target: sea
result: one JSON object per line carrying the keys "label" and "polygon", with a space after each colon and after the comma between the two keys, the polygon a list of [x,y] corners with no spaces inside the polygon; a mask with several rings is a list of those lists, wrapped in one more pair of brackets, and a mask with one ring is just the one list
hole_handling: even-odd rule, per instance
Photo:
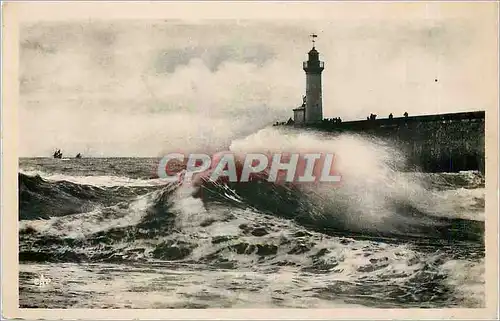
{"label": "sea", "polygon": [[485,194],[484,177],[477,171],[453,173],[424,173],[415,168],[408,171],[406,156],[393,143],[368,136],[345,134],[333,136],[319,133],[270,128],[266,128],[250,135],[233,140],[221,149],[239,152],[303,152],[313,150],[335,153],[335,167],[342,177],[341,184],[320,183],[304,185],[277,184],[263,180],[241,183],[204,181],[198,188],[182,181],[167,182],[157,176],[160,157],[130,157],[98,158],[85,155],[81,159],[23,158],[19,159],[19,303],[21,308],[313,308],[404,308],[485,307],[485,263],[484,240]]}

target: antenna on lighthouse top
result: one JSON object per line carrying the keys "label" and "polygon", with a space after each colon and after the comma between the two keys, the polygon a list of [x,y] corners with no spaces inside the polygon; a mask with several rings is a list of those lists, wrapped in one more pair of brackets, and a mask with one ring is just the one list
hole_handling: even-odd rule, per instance
{"label": "antenna on lighthouse top", "polygon": [[313,47],[314,49],[315,45],[315,38],[319,37],[317,35],[313,33],[313,34],[310,35],[312,41]]}

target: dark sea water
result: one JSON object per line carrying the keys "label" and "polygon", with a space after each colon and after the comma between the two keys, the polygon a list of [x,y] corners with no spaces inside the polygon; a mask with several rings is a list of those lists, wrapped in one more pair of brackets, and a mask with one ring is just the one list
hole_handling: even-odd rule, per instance
{"label": "dark sea water", "polygon": [[[229,149],[239,151],[302,149],[312,145],[322,150],[335,152],[343,180],[340,186],[321,185],[292,187],[263,182],[243,185],[205,182],[200,192],[190,185],[164,182],[156,177],[157,158],[94,158],[72,159],[24,158],[19,160],[20,306],[43,308],[239,308],[293,307],[308,308],[346,307],[484,307],[484,179],[479,172],[444,173],[400,172],[405,157],[383,142],[361,137],[344,135],[327,140],[312,134],[291,136],[269,130],[234,142]],[[42,277],[51,281],[41,286],[36,282]]]}

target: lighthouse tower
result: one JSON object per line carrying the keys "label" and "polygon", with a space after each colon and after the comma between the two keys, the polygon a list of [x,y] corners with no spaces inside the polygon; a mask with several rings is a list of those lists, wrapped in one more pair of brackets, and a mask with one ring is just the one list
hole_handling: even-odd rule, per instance
{"label": "lighthouse tower", "polygon": [[319,53],[315,48],[315,39],[318,35],[311,34],[313,46],[308,55],[308,60],[303,62],[303,69],[306,74],[306,84],[305,119],[306,124],[311,124],[321,122],[323,118],[322,105],[322,86],[321,75],[324,68],[324,62],[319,60]]}

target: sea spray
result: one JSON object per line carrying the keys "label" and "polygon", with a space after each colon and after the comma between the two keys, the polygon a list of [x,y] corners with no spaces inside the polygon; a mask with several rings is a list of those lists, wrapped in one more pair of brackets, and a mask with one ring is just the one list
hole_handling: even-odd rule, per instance
{"label": "sea spray", "polygon": [[[350,228],[357,228],[361,230],[369,230],[406,233],[412,231],[413,225],[423,223],[414,221],[406,212],[411,211],[416,213],[425,212],[433,207],[433,197],[420,180],[403,175],[400,171],[407,164],[404,155],[387,141],[367,136],[344,134],[327,136],[313,132],[296,132],[292,130],[278,130],[273,128],[262,130],[241,140],[233,141],[230,147],[231,151],[242,153],[257,152],[281,152],[285,151],[302,153],[317,150],[335,154],[335,168],[342,176],[342,183],[338,186],[330,186],[328,183],[310,186],[298,186],[314,205],[312,213],[325,223],[332,219],[331,225],[340,223]],[[420,219],[427,224],[435,224],[431,219]],[[244,187],[235,186],[240,192]]]}

